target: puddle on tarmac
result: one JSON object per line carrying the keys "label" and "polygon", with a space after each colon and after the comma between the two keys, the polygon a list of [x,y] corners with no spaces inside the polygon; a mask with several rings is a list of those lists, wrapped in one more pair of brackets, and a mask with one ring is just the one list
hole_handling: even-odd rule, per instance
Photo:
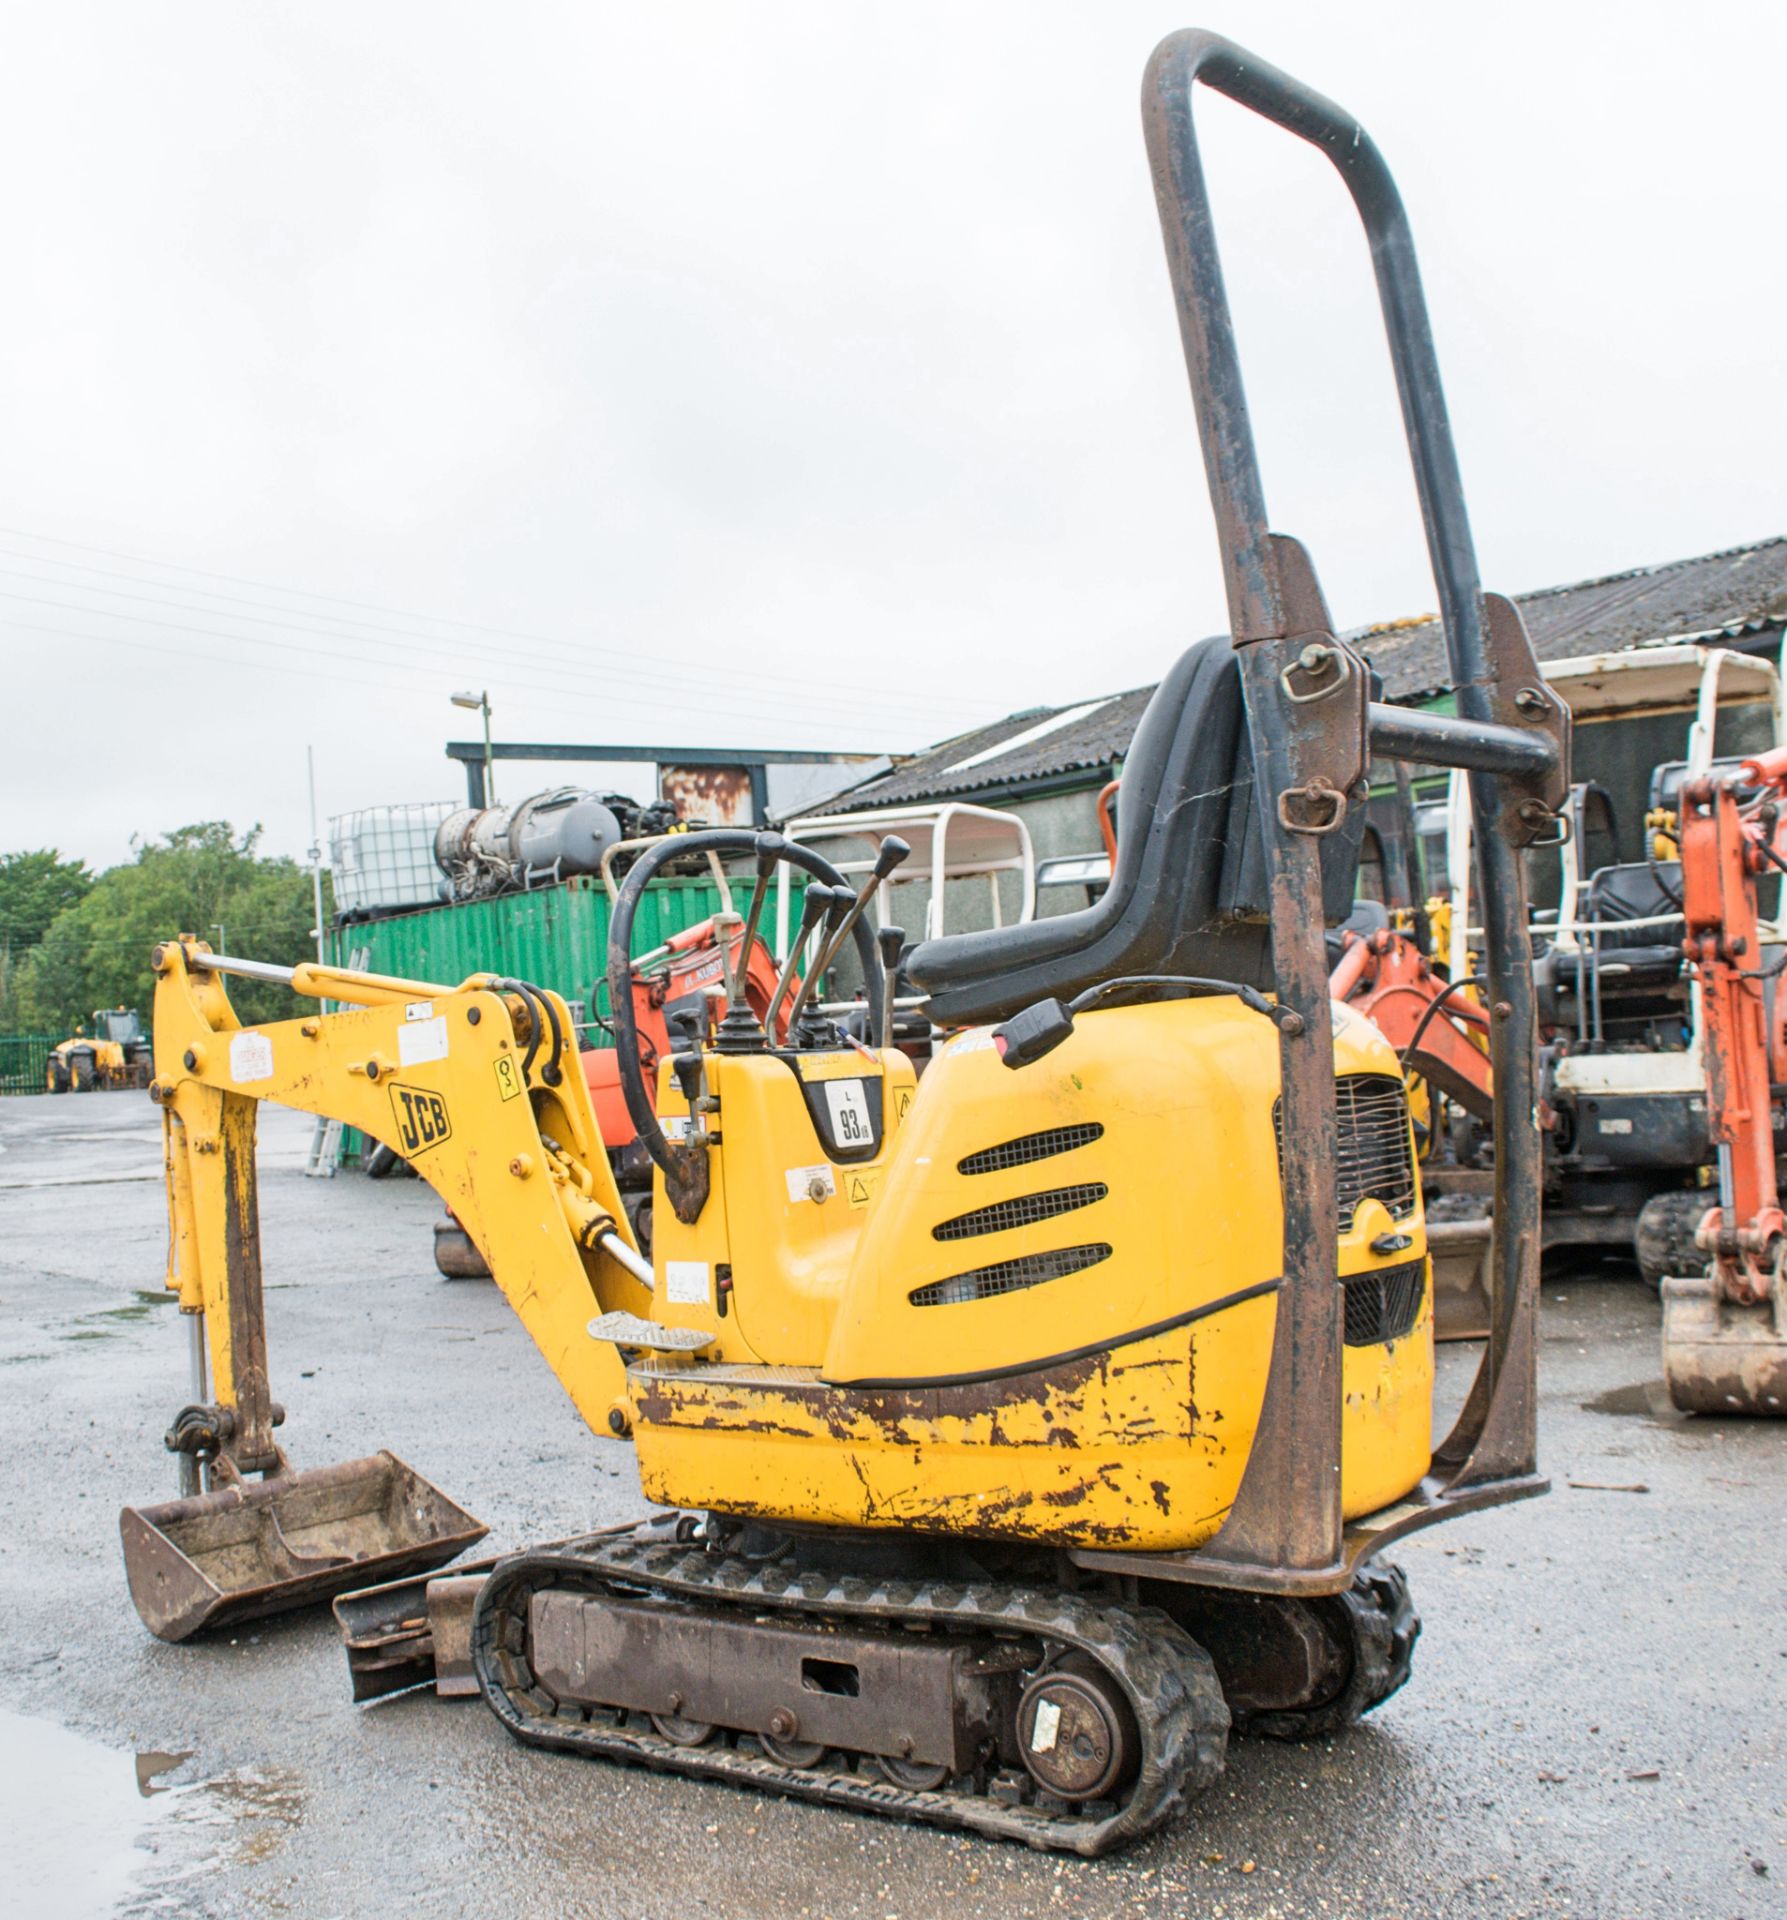
{"label": "puddle on tarmac", "polygon": [[136,1779],[139,1793],[146,1798],[169,1791],[168,1787],[159,1783],[161,1776],[173,1772],[193,1756],[193,1751],[168,1752],[151,1750],[138,1752],[135,1756]]}
{"label": "puddle on tarmac", "polygon": [[133,1757],[50,1723],[0,1710],[0,1795],[8,1814],[0,1829],[0,1885],[5,1885],[9,1909],[20,1914],[64,1914],[74,1920],[110,1914],[152,1857],[142,1840],[170,1808],[166,1801],[152,1801],[133,1768]]}
{"label": "puddle on tarmac", "polygon": [[1655,1425],[1672,1426],[1684,1424],[1690,1418],[1673,1406],[1665,1381],[1659,1379],[1612,1389],[1587,1402],[1580,1403],[1582,1410],[1600,1414],[1642,1418]]}
{"label": "puddle on tarmac", "polygon": [[57,1915],[60,1920],[104,1920],[128,1900],[155,1897],[139,1878],[153,1867],[156,1890],[218,1869],[255,1864],[274,1855],[303,1814],[304,1796],[294,1777],[275,1771],[242,1770],[189,1784],[166,1779],[194,1757],[190,1751],[120,1750],[48,1722],[0,1710],[0,1802],[7,1810],[0,1828],[0,1880],[8,1912]]}

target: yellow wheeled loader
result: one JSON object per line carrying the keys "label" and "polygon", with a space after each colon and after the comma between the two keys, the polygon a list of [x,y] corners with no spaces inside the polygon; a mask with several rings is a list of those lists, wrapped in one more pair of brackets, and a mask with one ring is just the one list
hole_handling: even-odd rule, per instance
{"label": "yellow wheeled loader", "polygon": [[46,1062],[45,1088],[52,1093],[148,1087],[153,1073],[153,1051],[136,1012],[121,1007],[95,1011],[90,1030],[85,1023],[52,1050]]}
{"label": "yellow wheeled loader", "polygon": [[[126,1520],[131,1572],[180,1570],[182,1529],[301,1513],[308,1481],[273,1448],[262,1358],[237,1303],[257,1277],[252,1122],[260,1098],[335,1115],[400,1151],[448,1202],[594,1434],[632,1441],[657,1520],[509,1557],[447,1585],[476,1594],[455,1685],[473,1685],[521,1741],[1092,1855],[1148,1833],[1219,1774],[1232,1725],[1290,1737],[1339,1729],[1403,1684],[1418,1626],[1402,1575],[1378,1555],[1411,1529],[1536,1493],[1533,1381],[1539,1197],[1533,1006],[1519,846],[1552,830],[1567,787],[1567,717],[1544,691],[1515,609],[1481,592],[1409,235],[1389,174],[1356,121],[1217,37],[1186,32],[1157,49],[1143,91],[1148,142],[1229,590],[1231,635],[1194,645],[1161,681],[1125,762],[1125,834],[1107,894],[1086,912],[921,944],[905,963],[952,1037],[921,1080],[889,1039],[886,961],[860,919],[878,875],[852,893],[810,848],[739,832],[694,833],[678,849],[756,859],[746,952],[779,860],[807,870],[806,919],[780,983],[801,980],[783,1044],[772,1045],[735,975],[711,1037],[691,1025],[649,1086],[627,1028],[630,923],[654,859],[635,866],[613,912],[609,966],[628,1109],[656,1164],[652,1259],[635,1248],[557,996],[485,974],[451,988],[307,967],[269,971],[180,937],[157,950],[157,1099],[166,1118],[180,1303],[208,1326],[216,1399],[181,1416],[201,1462],[231,1484]],[[1303,548],[1268,529],[1190,117],[1202,81],[1326,151],[1355,197],[1370,239],[1460,703],[1458,719],[1411,715],[1371,703],[1364,663],[1334,632]],[[1434,1446],[1430,1276],[1413,1139],[1397,1057],[1370,1024],[1330,1001],[1322,928],[1348,911],[1371,754],[1470,768],[1482,861],[1499,1178],[1491,1335],[1463,1413]],[[455,1523],[424,1491],[413,1504],[374,1494],[310,1555],[353,1554],[361,1522],[386,1556],[447,1546]],[[846,940],[857,942],[877,1047],[843,1038],[810,997]],[[235,973],[275,977],[344,1010],[243,1030],[224,988]],[[419,1646],[429,1590],[414,1580],[389,1609],[391,1638]],[[353,1564],[294,1573],[295,1591],[351,1581]]]}

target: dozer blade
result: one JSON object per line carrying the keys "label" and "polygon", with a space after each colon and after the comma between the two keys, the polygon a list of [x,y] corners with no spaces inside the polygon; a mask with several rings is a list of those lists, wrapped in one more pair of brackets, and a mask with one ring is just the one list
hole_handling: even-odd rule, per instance
{"label": "dozer blade", "polygon": [[424,1573],[340,1594],[332,1607],[347,1657],[354,1701],[363,1702],[428,1684],[443,1698],[476,1696],[479,1687],[470,1660],[470,1626],[477,1598],[498,1556],[462,1563],[444,1572]]}
{"label": "dozer blade", "polygon": [[[486,1579],[504,1556],[496,1555],[460,1563],[442,1572],[425,1572],[338,1594],[332,1608],[348,1661],[353,1699],[362,1703],[429,1684],[443,1698],[474,1697],[480,1692],[469,1649],[472,1617]],[[638,1523],[629,1522],[551,1543],[534,1551],[584,1550],[615,1536],[637,1530]]]}
{"label": "dozer blade", "polygon": [[1754,1305],[1738,1305],[1725,1298],[1716,1274],[1663,1278],[1662,1283],[1662,1351],[1665,1377],[1672,1401],[1681,1411],[1718,1415],[1787,1416],[1787,1284],[1777,1278],[1771,1300]]}
{"label": "dozer blade", "polygon": [[141,1618],[155,1636],[177,1643],[197,1632],[313,1605],[351,1588],[439,1566],[486,1535],[487,1528],[389,1451],[332,1467],[294,1471],[148,1507],[123,1509],[120,1524],[129,1587]]}
{"label": "dozer blade", "polygon": [[1434,1337],[1439,1342],[1484,1339],[1489,1334],[1493,1251],[1493,1221],[1488,1218],[1456,1220],[1428,1220],[1426,1230],[1432,1269]]}

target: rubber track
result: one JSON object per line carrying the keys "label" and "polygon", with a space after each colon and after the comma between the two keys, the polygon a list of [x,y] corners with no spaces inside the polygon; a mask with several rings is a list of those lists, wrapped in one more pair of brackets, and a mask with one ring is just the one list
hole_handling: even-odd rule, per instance
{"label": "rubber track", "polygon": [[1351,1588],[1335,1598],[1341,1603],[1354,1655],[1347,1685],[1331,1701],[1317,1707],[1264,1713],[1250,1719],[1245,1730],[1275,1739],[1304,1740],[1331,1735],[1351,1725],[1403,1686],[1410,1676],[1414,1646],[1422,1628],[1401,1567],[1375,1561],[1357,1571]]}
{"label": "rubber track", "polygon": [[[1138,1839],[1167,1822],[1187,1798],[1209,1787],[1223,1768],[1230,1716],[1209,1657],[1163,1613],[1048,1589],[992,1583],[909,1582],[784,1571],[682,1545],[626,1537],[586,1549],[521,1555],[496,1567],[481,1595],[472,1630],[472,1657],[483,1695],[513,1735],[533,1746],[611,1758],[887,1816],[1094,1857]],[[761,1612],[803,1613],[836,1621],[929,1624],[958,1631],[1032,1637],[1090,1653],[1119,1683],[1130,1701],[1143,1742],[1139,1770],[1123,1805],[1097,1812],[1005,1805],[967,1790],[912,1791],[862,1772],[787,1767],[758,1752],[717,1742],[697,1749],[674,1746],[645,1724],[620,1726],[586,1721],[582,1707],[561,1707],[539,1687],[525,1654],[529,1599],[537,1590],[556,1588],[599,1594],[614,1588]]]}

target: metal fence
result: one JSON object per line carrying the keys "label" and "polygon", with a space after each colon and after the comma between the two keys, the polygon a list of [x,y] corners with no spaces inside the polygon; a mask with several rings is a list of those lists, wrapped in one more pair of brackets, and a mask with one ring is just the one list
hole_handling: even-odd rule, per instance
{"label": "metal fence", "polygon": [[0,1096],[45,1092],[46,1088],[48,1056],[58,1043],[55,1036],[36,1034],[0,1034]]}

